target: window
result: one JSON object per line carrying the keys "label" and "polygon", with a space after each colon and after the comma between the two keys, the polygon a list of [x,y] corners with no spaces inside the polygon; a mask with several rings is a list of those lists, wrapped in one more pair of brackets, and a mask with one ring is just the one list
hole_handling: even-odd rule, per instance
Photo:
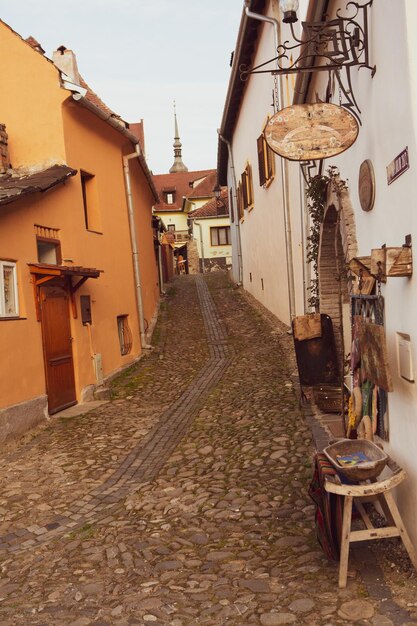
{"label": "window", "polygon": [[229,226],[225,227],[210,227],[210,237],[212,246],[229,245],[230,243],[230,227]]}
{"label": "window", "polygon": [[85,222],[85,225],[87,230],[100,233],[102,229],[101,226],[101,219],[99,209],[98,195],[97,188],[97,184],[95,176],[86,172],[81,170],[80,170]]}
{"label": "window", "polygon": [[126,355],[130,353],[132,346],[132,334],[128,322],[128,315],[121,315],[117,317],[117,325],[119,340],[121,355]]}
{"label": "window", "polygon": [[242,194],[242,185],[240,181],[237,188],[237,208],[239,219],[243,219],[244,215],[244,210]]}
{"label": "window", "polygon": [[170,190],[168,191],[164,191],[163,194],[164,199],[165,203],[170,204],[174,204],[175,192],[175,190]]}
{"label": "window", "polygon": [[61,248],[59,240],[46,238],[41,237],[37,236],[37,252],[38,262],[41,263],[53,265],[60,265],[62,262]]}
{"label": "window", "polygon": [[275,162],[274,159],[274,155],[272,151],[266,141],[263,133],[257,140],[258,163],[259,173],[259,182],[260,186],[268,185],[272,180],[274,176],[275,172],[274,166]]}
{"label": "window", "polygon": [[19,313],[18,308],[17,279],[16,262],[0,261],[0,317],[4,318],[11,317],[17,317]]}
{"label": "window", "polygon": [[173,224],[169,224],[167,227],[168,231],[174,232],[175,230],[175,225]]}
{"label": "window", "polygon": [[252,177],[252,173],[250,164],[247,164],[245,169],[241,176],[241,182],[242,196],[243,208],[246,209],[250,208],[253,204],[253,194]]}

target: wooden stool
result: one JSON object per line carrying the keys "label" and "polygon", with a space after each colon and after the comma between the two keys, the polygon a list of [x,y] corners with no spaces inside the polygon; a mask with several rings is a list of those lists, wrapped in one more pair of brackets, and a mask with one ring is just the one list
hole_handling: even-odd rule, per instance
{"label": "wooden stool", "polygon": [[[389,478],[368,483],[348,484],[342,484],[338,475],[331,477],[326,477],[325,488],[327,492],[344,496],[344,502],[339,574],[339,588],[346,587],[350,543],[352,542],[386,538],[399,536],[403,543],[414,566],[417,571],[417,554],[412,544],[392,495],[391,490],[402,482],[406,477],[406,472],[396,464],[390,457],[387,464],[393,473]],[[362,502],[367,500],[372,501],[378,500],[387,519],[388,527],[374,528]],[[355,500],[355,505],[367,529],[351,531],[352,510],[353,500]]]}

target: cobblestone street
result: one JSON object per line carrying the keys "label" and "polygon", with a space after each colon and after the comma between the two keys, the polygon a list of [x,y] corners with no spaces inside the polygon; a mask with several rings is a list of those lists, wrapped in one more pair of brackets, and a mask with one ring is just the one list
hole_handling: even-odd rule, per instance
{"label": "cobblestone street", "polygon": [[347,589],[338,590],[338,564],[327,561],[316,540],[313,504],[306,492],[312,476],[313,432],[325,432],[312,416],[300,411],[290,352],[292,340],[281,325],[255,309],[222,271],[205,276],[181,276],[168,287],[153,338],[153,351],[113,382],[113,400],[85,414],[73,417],[58,416],[11,448],[3,451],[0,467],[0,553],[2,578],[0,582],[0,626],[22,625],[67,626],[157,625],[186,626],[202,624],[209,626],[257,624],[268,626],[284,624],[324,626],[347,624],[382,626],[417,626],[417,575],[395,559],[397,551],[387,552],[388,562],[365,547],[351,555]]}

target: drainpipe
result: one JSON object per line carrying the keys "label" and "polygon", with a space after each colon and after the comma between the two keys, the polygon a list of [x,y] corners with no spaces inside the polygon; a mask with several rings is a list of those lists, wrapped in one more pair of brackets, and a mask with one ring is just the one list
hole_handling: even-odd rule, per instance
{"label": "drainpipe", "polygon": [[[236,175],[233,156],[232,146],[230,141],[229,141],[221,135],[220,130],[218,130],[218,135],[220,140],[226,144],[228,151],[229,156],[230,166],[232,177],[232,188],[234,200],[234,205],[237,210],[237,190]],[[237,245],[238,261],[238,283],[240,286],[243,282],[243,266],[242,253],[241,240],[240,225],[239,221],[240,217],[236,213],[236,224],[235,224],[237,235],[237,239],[238,247]]]}
{"label": "drainpipe", "polygon": [[193,220],[193,225],[195,224],[199,227],[200,237],[201,252],[202,260],[202,272],[204,275],[205,271],[204,252],[203,238],[202,233],[201,223],[197,222],[194,218]]}
{"label": "drainpipe", "polygon": [[139,262],[139,255],[137,242],[133,199],[130,176],[129,160],[140,157],[140,146],[136,142],[135,149],[136,151],[123,157],[123,166],[126,189],[127,202],[128,206],[128,213],[132,252],[135,283],[137,307],[139,320],[141,347],[145,350],[150,348],[146,341],[145,330],[145,325],[142,294],[141,278]]}
{"label": "drainpipe", "polygon": [[[282,184],[285,233],[286,255],[288,288],[289,296],[289,312],[291,322],[295,316],[295,295],[294,272],[292,248],[291,222],[290,215],[289,180],[288,167],[288,161],[280,156]],[[248,7],[251,0],[245,0],[245,12],[247,17],[271,24],[274,28],[274,38],[275,52],[277,52],[280,41],[280,23],[274,18],[251,12]],[[282,107],[284,100],[284,89],[282,76],[278,75],[280,102]]]}

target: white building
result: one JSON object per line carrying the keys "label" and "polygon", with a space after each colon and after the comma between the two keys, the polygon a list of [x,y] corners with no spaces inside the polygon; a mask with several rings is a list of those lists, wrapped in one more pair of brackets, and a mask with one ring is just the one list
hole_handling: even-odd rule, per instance
{"label": "white building", "polygon": [[[339,193],[329,191],[322,225],[318,260],[321,312],[331,315],[337,335],[342,327],[346,344],[345,353],[350,352],[352,295],[358,292],[358,277],[353,283],[354,272],[342,273],[346,266],[370,278],[361,292],[376,297],[380,291],[384,304],[383,325],[385,329],[387,358],[392,380],[392,390],[388,394],[388,411],[378,405],[378,431],[383,448],[407,471],[408,479],[396,491],[399,508],[413,541],[417,547],[417,394],[413,371],[417,361],[417,290],[412,270],[410,245],[417,240],[417,214],[413,207],[417,200],[417,177],[412,175],[417,159],[416,145],[417,97],[417,46],[413,30],[417,20],[417,4],[412,0],[378,0],[357,11],[354,2],[311,0],[307,8],[307,22],[334,21],[337,13],[359,23],[359,30],[351,29],[348,50],[334,50],[333,58],[344,64],[358,56],[362,67],[352,66],[350,72],[340,69],[340,90],[337,72],[305,71],[276,77],[272,73],[247,74],[245,83],[241,81],[242,64],[251,69],[276,57],[277,44],[293,40],[288,26],[284,23],[276,0],[247,0],[248,11],[243,11],[220,132],[218,172],[220,184],[230,186],[232,203],[233,278],[285,323],[308,310],[308,290],[312,270],[306,262],[306,241],[310,227],[305,197],[305,185],[299,164],[268,153],[261,137],[269,116],[275,114],[271,102],[279,109],[295,104],[323,102],[340,103],[358,120],[359,132],[356,141],[345,152],[325,160],[322,174],[335,165],[347,187]],[[382,260],[383,283],[372,280],[377,275],[377,259]],[[342,317],[340,313],[338,271],[342,279]],[[391,257],[400,256],[405,262],[391,265]],[[362,44],[368,34],[368,61]],[[276,60],[259,69],[277,69]],[[317,160],[309,173],[313,176],[319,172]],[[300,32],[301,12],[294,28]],[[316,57],[315,62],[320,65],[328,61]],[[335,21],[328,28],[337,29]],[[293,60],[299,55],[292,50]],[[394,250],[384,251],[383,245]]]}
{"label": "white building", "polygon": [[197,245],[198,256],[199,260],[199,271],[204,273],[221,269],[231,269],[232,261],[232,252],[227,188],[221,191],[219,198],[214,198],[199,208],[189,213],[189,218],[192,228],[192,235]]}

